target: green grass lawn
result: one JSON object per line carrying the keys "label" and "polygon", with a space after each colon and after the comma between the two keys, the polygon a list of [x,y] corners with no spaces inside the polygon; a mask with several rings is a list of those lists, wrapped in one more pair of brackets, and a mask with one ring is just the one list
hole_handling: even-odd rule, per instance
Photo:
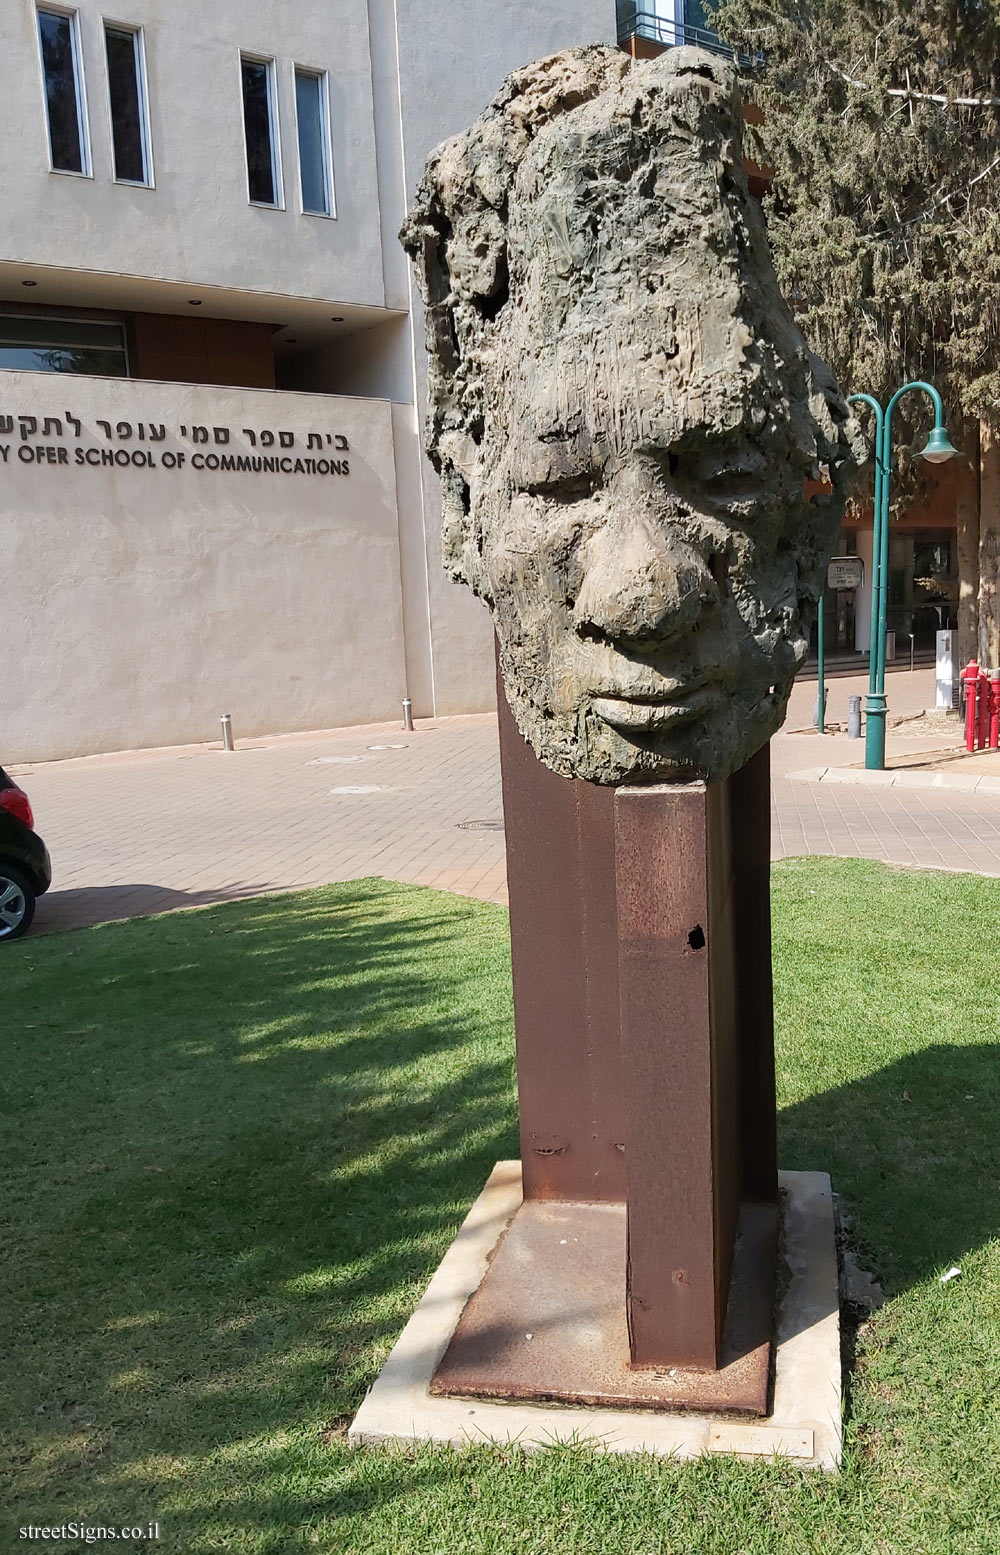
{"label": "green grass lawn", "polygon": [[[3,1051],[0,1463],[9,1467],[0,1550],[27,1548],[16,1532],[24,1524],[160,1522],[164,1551],[250,1555],[515,1555],[862,1555],[995,1552],[1000,1544],[1000,1145],[996,883],[969,877],[891,871],[862,861],[804,860],[776,866],[774,900],[781,1161],[788,1168],[826,1168],[851,1208],[866,1261],[884,1280],[891,1300],[858,1334],[842,1475],[835,1478],[776,1464],[714,1459],[683,1465],[562,1448],[529,1456],[506,1450],[349,1451],[342,1432],[496,1159],[517,1153],[506,915],[492,906],[374,881],[24,941],[0,951]],[[964,1272],[947,1286],[938,1277],[953,1262]]]}

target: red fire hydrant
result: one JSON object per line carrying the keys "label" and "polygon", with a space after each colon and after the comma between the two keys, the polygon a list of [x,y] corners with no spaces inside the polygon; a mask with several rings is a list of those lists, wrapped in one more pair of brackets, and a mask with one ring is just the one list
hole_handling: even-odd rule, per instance
{"label": "red fire hydrant", "polygon": [[967,751],[972,752],[976,749],[978,691],[980,676],[980,668],[977,661],[972,660],[960,674],[965,696],[965,731]]}
{"label": "red fire hydrant", "polygon": [[977,749],[983,749],[987,746],[989,734],[990,710],[990,682],[985,670],[981,668],[978,681],[977,732]]}

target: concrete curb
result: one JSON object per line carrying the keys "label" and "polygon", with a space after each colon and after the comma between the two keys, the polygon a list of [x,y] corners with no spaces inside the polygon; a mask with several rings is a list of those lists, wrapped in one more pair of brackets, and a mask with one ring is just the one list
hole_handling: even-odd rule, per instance
{"label": "concrete curb", "polygon": [[956,792],[1000,795],[1000,777],[981,775],[910,770],[906,769],[869,770],[861,768],[817,767],[786,774],[788,780],[902,788],[949,790]]}
{"label": "concrete curb", "polygon": [[795,1460],[798,1466],[835,1470],[840,1466],[842,1410],[838,1275],[830,1178],[822,1172],[780,1172],[779,1181],[785,1196],[784,1252],[789,1281],[777,1316],[774,1396],[771,1416],[761,1420],[695,1413],[513,1403],[431,1396],[428,1386],[468,1300],[485,1275],[491,1253],[521,1203],[520,1162],[498,1162],[352,1423],[348,1438],[354,1445],[422,1441],[462,1446],[479,1440],[540,1449],[559,1441],[584,1441],[609,1453],[644,1452],[684,1459],[708,1453]]}

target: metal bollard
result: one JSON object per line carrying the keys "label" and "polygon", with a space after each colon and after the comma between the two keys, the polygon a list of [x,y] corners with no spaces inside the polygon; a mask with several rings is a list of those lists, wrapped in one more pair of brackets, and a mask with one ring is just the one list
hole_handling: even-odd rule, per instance
{"label": "metal bollard", "polygon": [[403,718],[403,727],[405,732],[414,732],[414,727],[412,708],[412,700],[408,697],[402,698]]}
{"label": "metal bollard", "polygon": [[850,695],[848,699],[848,708],[847,731],[849,738],[861,738],[861,695]]}
{"label": "metal bollard", "polygon": [[228,751],[234,751],[234,746],[231,714],[227,713],[221,716],[222,738],[223,748]]}

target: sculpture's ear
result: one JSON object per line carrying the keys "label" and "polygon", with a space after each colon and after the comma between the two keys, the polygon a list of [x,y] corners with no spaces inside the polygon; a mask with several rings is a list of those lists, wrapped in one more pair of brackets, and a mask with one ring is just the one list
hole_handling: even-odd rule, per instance
{"label": "sculpture's ear", "polygon": [[468,134],[443,144],[429,160],[412,209],[399,236],[414,265],[425,308],[428,363],[428,407],[425,435],[425,448],[441,479],[443,504],[443,545],[445,566],[453,578],[465,580],[478,590],[478,546],[472,542],[470,493],[483,434],[483,371],[497,318],[507,299],[507,248],[505,220],[476,187],[476,156]]}
{"label": "sculpture's ear", "polygon": [[447,155],[450,162],[461,156],[462,137],[444,145],[429,159],[414,202],[400,233],[402,244],[413,263],[425,308],[427,344],[432,385],[432,410],[434,388],[452,375],[460,364],[454,317],[455,300],[452,279],[452,244],[454,235],[447,184],[443,177],[442,162]]}
{"label": "sculpture's ear", "polygon": [[440,478],[442,493],[442,557],[445,569],[453,581],[464,581],[481,594],[483,584],[478,563],[481,552],[473,537],[474,522],[471,511],[471,488],[478,459],[478,446],[467,434],[454,430],[443,432],[437,447],[434,460]]}
{"label": "sculpture's ear", "polygon": [[868,458],[869,451],[859,423],[835,382],[829,366],[811,352],[807,352],[807,366],[809,381],[809,406],[816,432],[817,461],[825,467],[834,490],[845,497],[856,473]]}

